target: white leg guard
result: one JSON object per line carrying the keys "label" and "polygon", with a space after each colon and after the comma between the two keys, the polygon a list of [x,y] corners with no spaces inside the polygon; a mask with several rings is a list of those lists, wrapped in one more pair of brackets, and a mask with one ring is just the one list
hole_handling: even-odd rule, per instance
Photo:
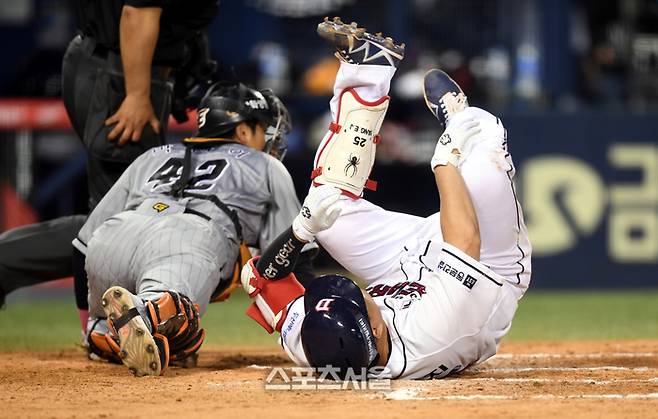
{"label": "white leg guard", "polygon": [[328,132],[319,146],[314,161],[314,167],[311,177],[315,186],[329,184],[338,187],[347,195],[355,199],[361,197],[364,187],[375,191],[376,183],[368,179],[375,160],[376,145],[379,141],[378,134],[385,116],[390,98],[386,95],[375,101],[367,101],[361,98],[354,88],[347,88],[342,91],[339,97],[336,121],[331,123]]}

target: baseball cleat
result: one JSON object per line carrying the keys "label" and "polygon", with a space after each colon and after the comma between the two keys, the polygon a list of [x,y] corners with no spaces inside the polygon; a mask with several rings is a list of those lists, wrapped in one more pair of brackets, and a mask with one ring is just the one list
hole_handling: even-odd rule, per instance
{"label": "baseball cleat", "polygon": [[134,302],[134,295],[122,287],[115,286],[108,289],[104,294],[101,301],[102,306],[107,316],[109,326],[118,337],[120,350],[118,354],[122,361],[135,376],[160,375],[168,365],[168,347],[166,339],[153,335],[138,310]]}
{"label": "baseball cleat", "polygon": [[317,27],[317,33],[336,47],[336,57],[345,62],[353,64],[387,65],[397,67],[399,63],[404,57],[405,47],[404,43],[397,45],[391,37],[384,37],[381,33],[373,34],[367,32],[365,28],[358,27],[356,21],[349,24],[343,23],[338,16],[330,20],[327,16]]}
{"label": "baseball cleat", "polygon": [[443,71],[436,69],[431,69],[425,74],[424,79],[423,91],[426,104],[430,110],[443,126],[445,127],[450,117],[463,110],[469,106],[466,96],[458,84]]}

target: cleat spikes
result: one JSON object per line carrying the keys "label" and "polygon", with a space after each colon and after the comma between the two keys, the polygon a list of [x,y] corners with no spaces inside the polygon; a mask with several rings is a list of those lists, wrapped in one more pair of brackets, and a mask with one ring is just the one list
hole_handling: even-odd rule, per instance
{"label": "cleat spikes", "polygon": [[359,27],[357,22],[345,23],[339,17],[335,17],[331,20],[326,19],[318,25],[317,31],[320,36],[336,47],[336,56],[342,61],[351,64],[364,64],[397,66],[404,57],[404,45],[396,45],[392,37],[384,37],[381,32],[374,34],[367,32],[366,28]]}
{"label": "cleat spikes", "polygon": [[[140,299],[129,291],[116,285],[108,289],[101,299],[105,301],[103,309],[109,320],[108,325],[116,338],[116,342],[119,346],[118,357],[134,376],[154,375],[160,375],[168,365],[168,349],[166,345],[161,349],[157,344],[145,320],[139,312],[137,308]],[[120,319],[118,326],[115,319]]]}

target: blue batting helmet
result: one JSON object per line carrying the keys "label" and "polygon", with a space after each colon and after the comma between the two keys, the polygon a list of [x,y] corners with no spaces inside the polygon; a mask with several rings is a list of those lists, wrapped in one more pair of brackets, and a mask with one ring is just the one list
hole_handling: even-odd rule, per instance
{"label": "blue batting helmet", "polygon": [[376,364],[379,358],[363,295],[360,289],[351,279],[338,275],[326,275],[313,280],[305,292],[305,307],[306,315],[302,324],[301,337],[304,352],[310,365],[316,368],[331,366],[340,370],[340,376],[344,377],[349,367],[358,373],[364,368],[369,368]]}

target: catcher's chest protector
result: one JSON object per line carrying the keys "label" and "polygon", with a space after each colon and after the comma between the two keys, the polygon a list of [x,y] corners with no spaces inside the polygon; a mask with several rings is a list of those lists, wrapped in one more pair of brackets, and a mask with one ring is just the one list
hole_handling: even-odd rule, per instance
{"label": "catcher's chest protector", "polygon": [[314,185],[330,184],[339,188],[347,195],[357,198],[361,196],[364,188],[375,189],[377,184],[368,179],[375,159],[376,145],[379,141],[379,132],[387,110],[390,98],[385,96],[374,102],[369,102],[362,99],[353,88],[343,90],[340,96],[336,122],[332,122],[329,127],[330,131],[325,137],[319,147],[315,157],[312,177]]}

